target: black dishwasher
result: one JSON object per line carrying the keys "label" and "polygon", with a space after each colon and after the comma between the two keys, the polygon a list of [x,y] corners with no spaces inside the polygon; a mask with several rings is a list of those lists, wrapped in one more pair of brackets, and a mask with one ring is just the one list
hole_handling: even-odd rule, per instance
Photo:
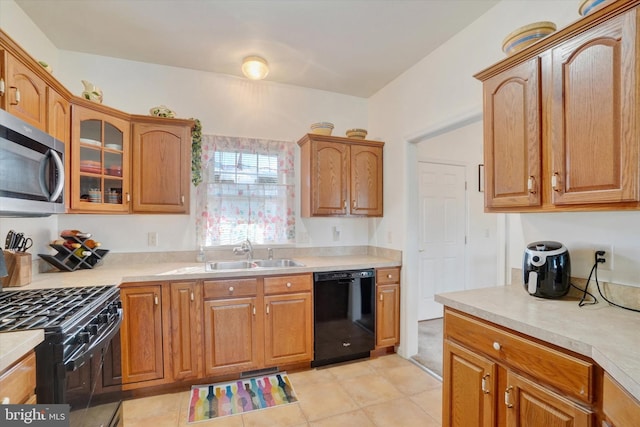
{"label": "black dishwasher", "polygon": [[351,360],[368,357],[375,346],[375,269],[351,270],[314,273],[314,359],[311,365],[315,367]]}

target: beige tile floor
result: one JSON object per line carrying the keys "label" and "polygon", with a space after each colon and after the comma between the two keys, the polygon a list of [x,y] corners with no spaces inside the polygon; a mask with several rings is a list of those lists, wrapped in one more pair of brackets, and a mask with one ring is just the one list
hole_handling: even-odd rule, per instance
{"label": "beige tile floor", "polygon": [[271,427],[376,427],[411,426],[432,427],[441,426],[441,382],[427,373],[415,364],[395,354],[372,359],[288,374],[298,398],[297,403],[191,424],[186,423],[189,400],[189,391],[124,401],[124,427],[174,427],[178,426]]}

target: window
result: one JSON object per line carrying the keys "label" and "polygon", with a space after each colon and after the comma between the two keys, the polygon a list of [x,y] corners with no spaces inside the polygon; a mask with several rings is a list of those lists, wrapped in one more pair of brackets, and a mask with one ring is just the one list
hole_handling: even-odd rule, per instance
{"label": "window", "polygon": [[202,150],[203,180],[197,189],[197,213],[196,226],[199,245],[208,246],[234,245],[247,239],[256,244],[287,244],[295,242],[295,224],[294,143],[290,142],[207,135],[202,136]]}

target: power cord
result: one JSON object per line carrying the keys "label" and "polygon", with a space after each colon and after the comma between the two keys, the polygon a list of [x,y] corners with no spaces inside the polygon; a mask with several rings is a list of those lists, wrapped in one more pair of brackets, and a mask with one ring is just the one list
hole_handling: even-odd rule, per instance
{"label": "power cord", "polygon": [[[611,301],[605,297],[601,290],[597,274],[598,264],[606,262],[605,258],[601,258],[605,255],[605,251],[596,251],[594,258],[594,263],[590,273],[584,290],[572,284],[570,285],[584,293],[579,303],[580,307],[587,305],[593,305],[599,303],[596,297],[588,291],[588,289],[592,276],[594,276],[598,292],[602,298],[604,300],[611,305],[634,312],[640,312],[640,310],[624,306]],[[590,301],[585,301],[587,295],[593,299]]]}

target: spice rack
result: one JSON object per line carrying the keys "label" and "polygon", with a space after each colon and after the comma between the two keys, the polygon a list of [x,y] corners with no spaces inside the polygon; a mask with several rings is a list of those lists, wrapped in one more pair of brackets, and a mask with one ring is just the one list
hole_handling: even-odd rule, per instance
{"label": "spice rack", "polygon": [[109,251],[105,249],[99,249],[96,247],[91,248],[86,243],[89,239],[90,235],[85,235],[89,237],[82,237],[75,235],[70,235],[64,234],[60,236],[67,241],[79,244],[77,248],[70,248],[62,244],[52,243],[48,245],[57,251],[56,255],[38,254],[40,258],[62,271],[74,271],[80,269],[91,269],[100,264]]}

